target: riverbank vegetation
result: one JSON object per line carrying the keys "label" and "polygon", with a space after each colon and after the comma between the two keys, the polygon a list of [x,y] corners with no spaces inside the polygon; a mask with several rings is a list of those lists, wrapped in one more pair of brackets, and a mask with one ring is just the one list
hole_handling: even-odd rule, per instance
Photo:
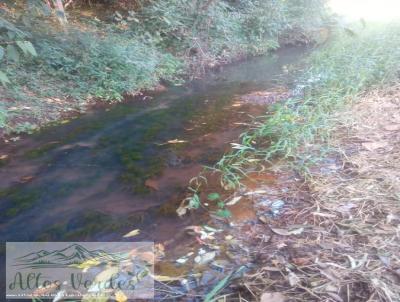
{"label": "riverbank vegetation", "polygon": [[[309,170],[307,180],[301,179],[285,162],[275,163],[275,168],[279,169],[278,178],[283,179],[276,185],[269,185],[262,182],[255,188],[245,189],[253,193],[253,207],[259,209],[267,202],[283,204],[278,217],[262,216],[266,212],[258,210],[258,220],[253,228],[257,230],[249,239],[243,239],[250,248],[252,261],[255,265],[254,269],[235,284],[241,296],[248,295],[248,300],[257,299],[266,301],[397,301],[400,294],[398,253],[399,247],[398,223],[400,218],[399,173],[398,167],[400,118],[400,92],[398,84],[389,82],[357,97],[330,116],[336,123],[330,125],[331,133],[328,144],[316,144],[312,154],[319,156],[315,148],[325,147],[330,151]],[[227,291],[222,297],[238,295]],[[237,237],[239,232],[237,228],[231,234]]]}
{"label": "riverbank vegetation", "polygon": [[138,1],[69,1],[65,8],[53,7],[48,1],[4,1],[0,8],[0,55],[1,87],[0,128],[7,132],[28,132],[51,121],[58,120],[84,110],[91,103],[98,100],[119,101],[127,95],[135,95],[140,91],[154,87],[161,81],[165,84],[180,84],[185,79],[201,76],[207,69],[248,56],[264,54],[277,48],[282,44],[311,41],[313,35],[329,20],[324,0],[302,1],[184,1],[178,0]]}
{"label": "riverbank vegetation", "polygon": [[[396,301],[400,295],[399,229],[400,213],[399,137],[400,125],[400,24],[377,24],[361,21],[345,27],[333,26],[323,0],[216,0],[56,1],[33,1],[4,1],[0,6],[0,127],[4,133],[30,132],[53,121],[64,120],[98,102],[111,103],[138,96],[144,91],[164,90],[167,85],[182,85],[185,81],[204,76],[206,71],[243,58],[265,54],[285,45],[314,43],[321,32],[329,32],[330,39],[317,44],[306,60],[295,66],[277,64],[279,72],[295,80],[291,87],[276,87],[266,91],[234,90],[234,86],[248,85],[248,90],[258,89],[251,85],[256,68],[246,73],[247,81],[224,86],[230,80],[222,77],[212,92],[209,84],[192,99],[196,92],[188,90],[168,97],[168,103],[142,111],[143,107],[126,106],[108,115],[97,115],[81,124],[49,135],[28,151],[0,155],[8,179],[0,195],[4,200],[7,235],[46,240],[90,240],[137,237],[156,241],[158,264],[167,266],[165,271],[156,270],[162,297],[204,297],[205,301],[239,300],[252,301]],[[215,164],[190,181],[190,192],[185,192],[186,180],[202,169],[203,164]],[[174,211],[183,198],[177,212],[181,217],[194,209],[199,210],[188,220],[177,220]],[[27,217],[36,217],[29,232],[19,222]],[[223,145],[243,130],[247,129],[229,149]],[[256,82],[269,82],[268,89],[276,82],[261,75]],[[264,102],[244,102],[250,94],[255,100],[265,97]],[[204,104],[206,110],[199,113],[193,104]],[[249,122],[252,113],[266,113]],[[46,219],[54,213],[53,222]]]}
{"label": "riverbank vegetation", "polygon": [[[267,301],[396,301],[400,295],[398,250],[400,206],[398,167],[400,118],[399,112],[400,28],[398,23],[382,25],[360,22],[343,31],[337,31],[331,41],[313,53],[307,60],[307,66],[286,102],[276,104],[265,116],[256,118],[250,129],[241,136],[240,143],[233,143],[232,151],[224,156],[211,171],[221,175],[221,193],[229,201],[220,205],[227,214],[217,215],[216,221],[224,220],[234,221],[238,210],[243,212],[250,207],[256,214],[243,223],[232,222],[226,229],[228,238],[238,239],[244,247],[242,257],[248,257],[251,269],[230,284],[230,290],[222,291],[230,283],[222,279],[210,293],[217,299],[239,299]],[[178,213],[187,207],[199,207],[205,201],[197,199],[210,189],[205,185],[194,187],[197,200],[190,198],[184,201]],[[218,244],[227,244],[222,240]]]}
{"label": "riverbank vegetation", "polygon": [[261,169],[273,162],[282,158],[288,159],[303,176],[307,176],[309,167],[323,157],[324,152],[330,152],[327,148],[319,148],[328,142],[336,119],[334,113],[353,101],[357,97],[375,87],[398,79],[400,67],[400,24],[380,25],[354,24],[353,29],[347,29],[336,33],[329,43],[316,51],[306,60],[310,69],[306,70],[294,89],[292,97],[285,102],[277,105],[265,116],[257,118],[252,129],[242,135],[240,144],[235,144],[233,151],[222,158],[214,168],[222,174],[222,183],[224,187],[235,187],[240,183],[240,179],[245,178],[248,170]]}

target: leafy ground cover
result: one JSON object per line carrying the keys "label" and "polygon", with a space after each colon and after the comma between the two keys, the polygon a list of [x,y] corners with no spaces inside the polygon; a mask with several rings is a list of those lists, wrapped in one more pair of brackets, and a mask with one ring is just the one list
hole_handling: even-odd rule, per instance
{"label": "leafy ground cover", "polygon": [[279,47],[280,43],[291,43],[308,37],[329,19],[322,0],[305,1],[202,1],[161,0],[157,1],[112,1],[112,5],[97,2],[73,1],[72,5],[66,8],[66,18],[60,23],[59,13],[52,12],[44,1],[6,1],[0,5],[0,60],[1,81],[0,128],[7,132],[29,132],[45,124],[85,110],[89,104],[95,101],[119,101],[124,97],[155,86],[161,81],[168,84],[179,84],[185,79],[200,76],[205,70],[246,56],[262,54]]}
{"label": "leafy ground cover", "polygon": [[[400,217],[400,206],[398,164],[399,142],[398,131],[400,126],[399,87],[396,85],[371,91],[336,113],[337,123],[330,141],[331,147],[336,150],[311,169],[308,181],[290,181],[285,183],[281,196],[273,195],[274,190],[262,184],[258,189],[263,188],[267,193],[255,199],[255,206],[260,205],[263,201],[283,198],[285,205],[281,215],[277,219],[265,218],[258,228],[254,227],[261,236],[252,235],[248,242],[256,242],[258,251],[252,254],[259,269],[245,277],[239,283],[239,288],[248,290],[254,298],[266,301],[396,301],[400,295],[399,278],[400,274],[398,224]],[[281,173],[293,173],[285,167]]]}

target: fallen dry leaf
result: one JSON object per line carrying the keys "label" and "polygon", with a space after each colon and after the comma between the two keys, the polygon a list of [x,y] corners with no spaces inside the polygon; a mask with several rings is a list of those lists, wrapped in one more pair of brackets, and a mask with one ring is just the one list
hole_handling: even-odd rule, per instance
{"label": "fallen dry leaf", "polygon": [[289,284],[293,287],[298,285],[299,284],[301,280],[300,279],[294,272],[290,272],[288,276]]}
{"label": "fallen dry leaf", "polygon": [[312,214],[316,216],[331,218],[336,218],[337,216],[333,214],[324,213],[318,212],[313,212]]}
{"label": "fallen dry leaf", "polygon": [[199,226],[188,226],[187,228],[186,226],[184,230],[188,232],[189,234],[194,235],[201,235],[202,231],[203,231],[201,227]]}
{"label": "fallen dry leaf", "polygon": [[292,262],[295,264],[299,266],[303,266],[311,263],[313,261],[309,258],[304,258],[298,257],[300,258],[294,258],[293,257]]}
{"label": "fallen dry leaf", "polygon": [[261,222],[265,224],[269,223],[268,222],[268,218],[265,216],[263,215],[258,217]]}
{"label": "fallen dry leaf", "polygon": [[184,206],[180,206],[176,211],[177,215],[180,217],[186,215],[186,214],[188,210],[188,208]]}
{"label": "fallen dry leaf", "polygon": [[35,177],[33,176],[24,176],[20,178],[20,182],[23,183],[25,183],[30,181]]}
{"label": "fallen dry leaf", "polygon": [[271,230],[275,233],[279,235],[286,236],[295,235],[299,235],[304,232],[304,228],[300,228],[292,230],[283,229],[277,228],[271,228]]}
{"label": "fallen dry leaf", "polygon": [[281,272],[281,269],[277,267],[268,266],[264,266],[261,270],[266,271],[277,272]]}
{"label": "fallen dry leaf", "polygon": [[166,141],[170,144],[185,143],[188,142],[186,140],[182,140],[175,139],[173,140]]}
{"label": "fallen dry leaf", "polygon": [[380,141],[376,142],[370,142],[362,143],[362,146],[368,150],[369,151],[374,151],[378,149],[384,148],[388,146],[388,142],[384,141]]}
{"label": "fallen dry leaf", "polygon": [[336,211],[337,211],[343,214],[350,214],[351,210],[352,209],[357,207],[357,205],[353,203],[348,203],[346,204],[341,204],[341,205],[336,207]]}
{"label": "fallen dry leaf", "polygon": [[172,276],[156,275],[154,276],[154,280],[155,280],[159,282],[166,282],[179,281],[183,279],[184,277],[185,276],[180,276],[176,277]]}
{"label": "fallen dry leaf", "polygon": [[266,292],[261,295],[260,301],[263,302],[285,302],[287,299],[285,295],[279,292]]}
{"label": "fallen dry leaf", "polygon": [[145,186],[151,189],[158,191],[159,189],[158,182],[154,180],[149,179],[145,181]]}
{"label": "fallen dry leaf", "polygon": [[342,302],[344,301],[340,296],[335,293],[331,292],[327,292],[327,295],[334,299],[334,300],[338,302]]}
{"label": "fallen dry leaf", "polygon": [[257,190],[255,191],[251,191],[244,194],[244,195],[248,196],[251,195],[260,194],[264,194],[268,192],[265,190]]}
{"label": "fallen dry leaf", "polygon": [[229,241],[233,240],[234,237],[231,235],[227,235],[226,237],[225,235],[225,240]]}
{"label": "fallen dry leaf", "polygon": [[212,261],[216,256],[216,252],[214,251],[206,253],[205,254],[199,255],[194,258],[194,262],[200,265],[204,265]]}
{"label": "fallen dry leaf", "polygon": [[282,249],[288,246],[287,245],[285,242],[281,242],[276,245],[278,249]]}
{"label": "fallen dry leaf", "polygon": [[127,238],[139,235],[140,234],[140,230],[139,229],[135,229],[128,233],[123,236],[125,238]]}
{"label": "fallen dry leaf", "polygon": [[115,301],[118,302],[124,302],[128,301],[128,299],[126,295],[121,291],[117,291],[115,294]]}
{"label": "fallen dry leaf", "polygon": [[241,200],[242,196],[236,196],[238,197],[234,197],[233,199],[226,203],[227,206],[231,206],[234,205]]}
{"label": "fallen dry leaf", "polygon": [[156,258],[160,259],[164,257],[165,257],[165,247],[162,243],[158,243],[154,245],[155,253]]}
{"label": "fallen dry leaf", "polygon": [[174,139],[173,140],[169,140],[166,142],[158,145],[163,146],[161,145],[175,144],[185,143],[189,142],[185,140]]}

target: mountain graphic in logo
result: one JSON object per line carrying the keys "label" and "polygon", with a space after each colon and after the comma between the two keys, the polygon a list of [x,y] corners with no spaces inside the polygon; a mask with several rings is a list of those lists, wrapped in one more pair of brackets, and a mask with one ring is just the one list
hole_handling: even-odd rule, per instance
{"label": "mountain graphic in logo", "polygon": [[81,245],[75,243],[63,249],[51,251],[51,252],[43,250],[25,255],[16,259],[17,263],[16,266],[20,266],[24,268],[55,268],[76,267],[88,261],[94,261],[97,263],[119,262],[128,258],[128,255],[122,255],[119,253],[108,253],[103,250],[94,250],[90,251]]}

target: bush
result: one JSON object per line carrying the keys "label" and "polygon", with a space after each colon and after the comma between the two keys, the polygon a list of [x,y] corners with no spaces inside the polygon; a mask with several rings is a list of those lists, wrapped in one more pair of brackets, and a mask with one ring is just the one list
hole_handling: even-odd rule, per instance
{"label": "bush", "polygon": [[[104,9],[118,5],[119,1],[114,1],[112,6],[104,5],[101,11],[102,21],[94,17],[84,17],[79,10],[70,10],[69,24],[66,28],[61,26],[51,13],[40,1],[29,1],[29,10],[24,1],[17,1],[6,10],[0,13],[3,19],[8,19],[7,24],[24,34],[24,47],[13,53],[18,56],[21,51],[27,55],[23,58],[17,59],[8,58],[0,63],[0,79],[7,87],[4,96],[14,108],[16,102],[34,104],[37,113],[32,119],[41,119],[46,113],[42,100],[47,99],[59,99],[70,107],[75,107],[93,98],[109,101],[121,100],[124,94],[131,93],[154,86],[162,79],[174,83],[180,83],[185,75],[197,75],[209,67],[228,62],[240,57],[265,53],[279,46],[278,39],[281,34],[294,26],[298,27],[308,23],[304,20],[324,10],[324,0],[305,1],[301,7],[293,0],[288,1],[278,0],[224,0],[193,1],[175,0],[134,1],[136,11],[125,11],[104,13]],[[313,23],[322,22],[320,18],[312,17]],[[59,118],[56,116],[45,118],[49,120]],[[125,3],[120,2],[121,7],[126,7]],[[37,52],[38,56],[31,56]]]}

